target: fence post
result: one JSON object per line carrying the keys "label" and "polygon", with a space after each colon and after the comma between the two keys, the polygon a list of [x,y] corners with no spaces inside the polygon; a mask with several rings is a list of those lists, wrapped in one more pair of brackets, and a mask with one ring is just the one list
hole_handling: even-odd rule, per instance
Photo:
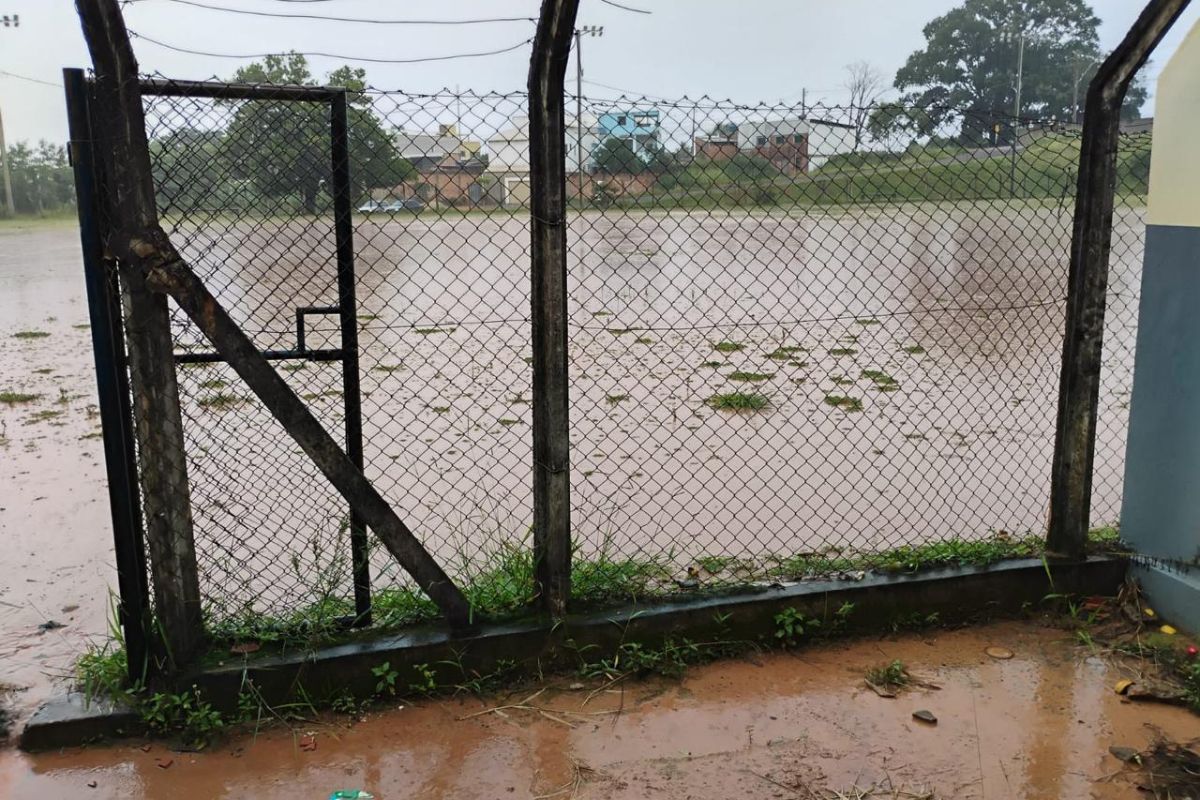
{"label": "fence post", "polygon": [[1188,4],[1190,0],[1151,0],[1119,45],[1103,63],[1088,87],[1082,136],[1068,279],[1068,290],[1057,425],[1051,480],[1050,514],[1047,543],[1049,552],[1077,560],[1085,555],[1089,522],[1101,364],[1121,106],[1130,82],[1165,33]]}
{"label": "fence post", "polygon": [[564,96],[564,80],[579,0],[544,0],[534,40],[528,82],[529,98],[531,209],[531,314],[532,328],[533,520],[535,575],[540,605],[553,616],[564,615],[570,593],[571,542],[570,537],[569,409],[568,401],[566,192]]}
{"label": "fence post", "polygon": [[[330,104],[332,172],[331,177],[335,226],[339,314],[342,354],[346,451],[348,457],[361,472],[364,465],[358,335],[353,234],[347,91],[343,90],[332,96]],[[363,626],[372,624],[369,553],[365,524],[360,513],[352,509],[349,517],[353,580],[356,612],[354,625]]]}
{"label": "fence post", "polygon": [[132,419],[115,266],[104,258],[96,168],[93,152],[89,91],[82,69],[63,70],[68,113],[70,158],[74,174],[86,290],[88,299],[106,468],[120,599],[118,613],[124,637],[127,666],[131,682],[144,682],[152,665],[147,656],[147,637],[149,629],[149,596]]}

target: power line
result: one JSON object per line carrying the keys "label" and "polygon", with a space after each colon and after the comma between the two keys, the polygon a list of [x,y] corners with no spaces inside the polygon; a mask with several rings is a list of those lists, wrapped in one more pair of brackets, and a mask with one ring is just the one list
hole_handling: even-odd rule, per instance
{"label": "power line", "polygon": [[608,5],[630,12],[649,15],[653,13],[652,11],[633,7],[624,5],[613,0],[600,0]]}
{"label": "power line", "polygon": [[[195,0],[159,0],[163,2],[171,2],[203,9],[221,12],[282,19],[312,20],[387,25],[437,25],[450,26],[497,23],[524,22],[536,22],[534,17],[499,17],[453,20],[429,19],[389,19],[346,17],[328,15],[299,13],[295,14],[237,8],[213,5]],[[315,2],[319,0],[304,0],[308,2]]]}
{"label": "power line", "polygon": [[[458,59],[485,57],[510,52],[532,44],[533,38],[528,38],[508,47],[487,51],[405,59],[397,59],[375,58],[358,55],[345,55],[315,51],[303,52],[251,53],[241,54],[221,53],[197,50],[175,46],[136,32],[129,29],[130,36],[170,50],[187,54],[216,58],[235,59],[259,59],[273,56],[300,55],[308,57],[321,57],[349,61],[392,64],[403,64],[444,61]],[[282,0],[288,2],[316,2],[325,0]]]}
{"label": "power line", "polygon": [[61,84],[43,80],[18,74],[2,70],[0,70],[0,75],[22,80],[55,88],[61,88]]}

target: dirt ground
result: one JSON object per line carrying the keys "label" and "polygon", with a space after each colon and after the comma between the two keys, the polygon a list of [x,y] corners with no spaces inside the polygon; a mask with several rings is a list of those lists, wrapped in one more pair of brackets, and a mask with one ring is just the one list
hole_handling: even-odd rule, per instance
{"label": "dirt ground", "polygon": [[[1200,736],[1200,718],[1181,708],[1131,703],[1112,690],[1125,668],[1076,644],[1067,632],[1027,622],[1007,622],[966,629],[843,642],[722,662],[691,670],[681,681],[631,679],[595,694],[596,679],[573,689],[570,676],[504,696],[399,702],[356,719],[327,717],[293,730],[277,729],[234,737],[207,752],[183,753],[142,741],[38,755],[0,751],[0,797],[173,798],[324,798],[338,789],[365,789],[379,798],[824,798],[826,791],[890,787],[937,798],[1128,798],[1143,796],[1135,787],[1138,773],[1109,754],[1109,746],[1147,747],[1159,734],[1178,741]],[[917,688],[886,700],[863,686],[866,669],[899,658],[914,675],[941,688]],[[999,661],[984,653],[989,646],[1009,648],[1015,657]],[[911,714],[924,708],[937,716],[936,726],[914,720]]]}

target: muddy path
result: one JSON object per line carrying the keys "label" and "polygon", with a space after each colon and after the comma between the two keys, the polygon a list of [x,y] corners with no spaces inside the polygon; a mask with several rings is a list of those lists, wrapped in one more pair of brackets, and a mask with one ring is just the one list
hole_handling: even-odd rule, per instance
{"label": "muddy path", "polygon": [[[74,661],[89,641],[106,636],[110,589],[116,578],[87,309],[76,229],[68,222],[0,226],[0,391],[19,396],[0,403],[0,614],[0,681],[15,689],[8,701],[20,717],[28,713],[70,675]],[[46,631],[38,627],[52,622],[63,625]]]}
{"label": "muddy path", "polygon": [[[1123,667],[1074,644],[1068,632],[1028,623],[1002,623],[966,629],[836,643],[723,662],[691,670],[680,681],[631,679],[594,694],[601,681],[585,679],[585,689],[571,689],[574,676],[495,697],[397,701],[355,718],[326,716],[295,728],[234,737],[205,753],[174,753],[161,744],[136,742],[32,756],[0,751],[0,796],[120,798],[272,798],[325,797],[337,789],[367,789],[381,800],[400,798],[809,798],[822,789],[866,788],[875,785],[931,789],[937,798],[1125,798],[1138,795],[1109,749],[1111,745],[1144,748],[1158,734],[1180,740],[1200,734],[1199,718],[1182,708],[1132,704],[1111,690]],[[886,700],[863,687],[864,671],[894,658],[940,689],[916,688]],[[1011,660],[994,660],[983,651],[994,644],[1012,650]],[[918,722],[911,714],[921,708],[936,714],[936,726]]]}

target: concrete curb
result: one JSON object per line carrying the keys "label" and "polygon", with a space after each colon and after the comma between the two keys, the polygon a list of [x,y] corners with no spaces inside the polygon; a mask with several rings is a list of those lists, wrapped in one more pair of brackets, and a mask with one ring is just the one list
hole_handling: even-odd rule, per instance
{"label": "concrete curb", "polygon": [[[481,626],[462,632],[435,625],[358,643],[343,644],[312,651],[237,660],[189,676],[206,700],[222,711],[232,711],[247,680],[252,682],[264,701],[274,706],[302,695],[318,705],[344,695],[372,696],[378,677],[371,670],[385,663],[399,674],[395,683],[401,690],[432,670],[439,685],[453,686],[504,667],[508,678],[600,660],[632,640],[653,648],[668,639],[705,642],[715,638],[774,642],[774,614],[791,607],[807,616],[826,620],[845,603],[854,603],[854,611],[843,630],[846,634],[877,632],[937,613],[938,622],[949,624],[984,617],[1013,615],[1050,594],[1114,595],[1124,579],[1128,563],[1124,558],[1094,557],[1081,562],[1047,564],[1038,559],[1013,560],[981,568],[932,569],[915,575],[869,575],[858,581],[808,581],[749,593],[629,606],[604,612],[568,616],[556,624],[544,619]],[[47,702],[29,721],[20,739],[23,750],[40,750],[141,733],[141,724],[132,710],[94,702],[87,708],[79,694]]]}

